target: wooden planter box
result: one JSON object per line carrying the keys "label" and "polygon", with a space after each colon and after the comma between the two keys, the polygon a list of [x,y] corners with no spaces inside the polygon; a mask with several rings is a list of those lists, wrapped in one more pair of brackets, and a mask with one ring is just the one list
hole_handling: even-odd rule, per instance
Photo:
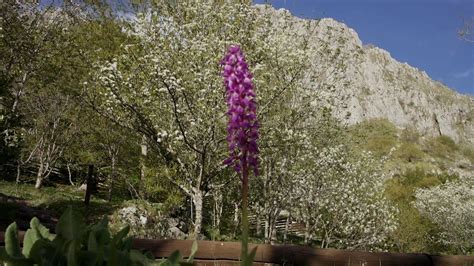
{"label": "wooden planter box", "polygon": [[[250,244],[249,250],[258,247],[253,265],[304,265],[327,266],[348,266],[352,265],[365,266],[422,266],[426,265],[445,266],[474,266],[474,256],[444,256],[424,254],[406,253],[372,252],[354,251],[331,249],[319,249],[308,247],[292,245],[284,245]],[[198,241],[198,250],[195,256],[195,265],[238,265],[240,256],[241,242]],[[184,257],[189,256],[193,242],[192,240],[164,240],[142,239],[134,239],[133,246],[135,249],[151,251],[156,258],[165,258],[178,249]],[[4,245],[4,232],[0,232],[0,245]],[[20,232],[18,237],[22,240],[25,232]]]}

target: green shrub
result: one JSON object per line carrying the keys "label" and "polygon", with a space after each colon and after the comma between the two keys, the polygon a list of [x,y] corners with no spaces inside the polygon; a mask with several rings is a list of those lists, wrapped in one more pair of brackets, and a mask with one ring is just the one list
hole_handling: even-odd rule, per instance
{"label": "green shrub", "polygon": [[370,151],[374,153],[378,156],[383,156],[388,154],[393,147],[395,147],[398,141],[398,131],[394,124],[392,124],[389,120],[385,119],[372,119],[357,124],[353,126],[349,129],[349,132],[355,145],[364,150]]}
{"label": "green shrub", "polygon": [[433,187],[459,178],[458,174],[446,172],[436,173],[428,170],[424,164],[418,164],[413,167],[409,167],[401,174],[387,181],[385,188],[385,193],[389,199],[397,203],[401,203],[406,204],[414,200],[414,193],[416,189]]}
{"label": "green shrub", "polygon": [[419,146],[413,143],[402,143],[395,153],[395,156],[400,159],[404,162],[414,162],[421,161],[425,156],[423,152],[419,147]]}
{"label": "green shrub", "polygon": [[439,229],[426,218],[420,215],[417,209],[410,204],[401,204],[399,207],[399,212],[398,217],[399,225],[393,234],[396,250],[399,252],[433,252],[438,250],[431,238]]}
{"label": "green shrub", "polygon": [[454,141],[454,140],[447,136],[437,136],[439,137],[432,138],[427,140],[425,144],[425,148],[428,153],[439,158],[447,159],[454,155],[455,152],[459,150],[459,148],[455,142]]}
{"label": "green shrub", "polygon": [[474,164],[474,147],[473,147],[468,144],[464,146],[463,146],[462,150],[462,154],[473,164]]}
{"label": "green shrub", "polygon": [[408,127],[404,129],[403,129],[400,134],[400,140],[404,142],[411,143],[418,143],[420,139],[420,133],[413,127]]}
{"label": "green shrub", "polygon": [[7,228],[5,236],[5,247],[0,248],[0,263],[10,265],[180,265],[192,263],[193,256],[197,249],[197,243],[193,244],[191,255],[186,263],[181,263],[182,257],[176,250],[168,259],[158,263],[151,253],[143,254],[139,251],[131,249],[132,238],[127,236],[130,227],[125,227],[114,235],[110,233],[106,216],[99,223],[89,226],[84,225],[81,217],[69,207],[60,218],[56,227],[56,234],[50,233],[48,229],[41,224],[37,218],[33,218],[30,223],[31,228],[26,231],[23,243],[23,248],[21,249],[18,237],[17,227],[15,221]]}

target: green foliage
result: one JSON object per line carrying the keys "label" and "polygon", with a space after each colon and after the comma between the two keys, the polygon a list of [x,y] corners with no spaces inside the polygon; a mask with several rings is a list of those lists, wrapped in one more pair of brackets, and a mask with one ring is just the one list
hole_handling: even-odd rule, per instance
{"label": "green foliage", "polygon": [[150,253],[143,254],[131,248],[132,238],[127,236],[130,229],[127,225],[114,235],[110,234],[106,215],[99,223],[87,226],[82,221],[82,217],[73,211],[70,206],[60,218],[56,228],[56,234],[51,234],[47,228],[40,224],[38,218],[33,218],[30,223],[30,228],[25,233],[23,245],[23,249],[20,248],[16,223],[12,223],[7,229],[5,236],[5,247],[0,248],[0,261],[9,265],[181,265],[191,264],[197,248],[197,242],[192,245],[191,254],[185,263],[182,262],[182,257],[179,251],[174,252],[168,259],[158,263]]}
{"label": "green foliage", "polygon": [[435,173],[419,166],[415,166],[407,169],[400,175],[393,178],[387,181],[386,188],[386,193],[388,197],[396,202],[408,203],[414,200],[414,193],[416,189],[421,188],[427,188],[436,186],[458,178],[458,175],[454,173],[443,172]]}
{"label": "green foliage", "polygon": [[393,237],[396,250],[400,252],[428,252],[432,253],[438,250],[432,240],[432,236],[436,234],[438,229],[426,218],[420,215],[418,210],[410,204],[400,204],[398,218],[399,226],[393,233]]}
{"label": "green foliage", "polygon": [[131,238],[126,236],[130,228],[126,227],[112,237],[108,230],[108,222],[106,217],[97,224],[90,226],[85,226],[78,214],[73,212],[72,208],[68,208],[64,214],[60,218],[56,228],[56,235],[50,234],[48,230],[35,218],[31,219],[30,227],[25,234],[24,244],[22,253],[20,247],[17,237],[16,223],[12,223],[7,230],[5,251],[7,256],[2,256],[2,260],[13,265],[20,265],[16,262],[19,261],[25,265],[31,265],[36,264],[47,265],[118,265],[119,261],[127,265],[148,265],[153,259],[131,249]]}
{"label": "green foliage", "polygon": [[405,170],[402,174],[387,181],[385,193],[387,197],[397,204],[399,212],[398,217],[399,226],[392,235],[394,244],[397,251],[402,252],[423,252],[438,253],[446,248],[438,245],[433,241],[433,237],[439,233],[439,228],[428,220],[426,217],[422,216],[416,208],[412,204],[415,199],[415,191],[419,188],[428,188],[436,186],[458,178],[457,174],[445,172],[436,173],[428,169],[422,164],[418,164]]}
{"label": "green foliage", "polygon": [[372,119],[357,124],[348,129],[351,136],[354,144],[361,149],[373,152],[375,155],[380,156],[388,155],[391,149],[394,148],[397,143],[398,139],[397,135],[398,131],[394,124],[386,119]]}
{"label": "green foliage", "polygon": [[448,136],[446,136],[442,135],[444,136],[439,136],[434,138],[428,139],[425,144],[425,150],[429,153],[439,158],[446,159],[450,159],[453,155],[454,157],[455,152],[459,150],[459,148],[455,142]]}
{"label": "green foliage", "polygon": [[396,158],[400,159],[404,162],[408,163],[420,161],[425,157],[425,155],[418,145],[414,143],[410,143],[406,142],[408,143],[402,143],[395,152],[394,154]]}
{"label": "green foliage", "polygon": [[468,144],[464,146],[463,145],[462,151],[461,149],[463,155],[473,164],[474,164],[474,147],[473,147]]}
{"label": "green foliage", "polygon": [[191,248],[191,253],[187,260],[183,262],[183,258],[179,251],[174,251],[166,260],[162,261],[159,265],[168,266],[190,265],[195,265],[191,262],[193,262],[194,256],[197,251],[198,247],[196,241],[195,240]]}
{"label": "green foliage", "polygon": [[421,137],[419,132],[415,129],[417,128],[410,127],[406,127],[408,128],[403,129],[400,134],[400,140],[404,142],[410,143],[414,143],[414,144],[419,142],[420,138]]}

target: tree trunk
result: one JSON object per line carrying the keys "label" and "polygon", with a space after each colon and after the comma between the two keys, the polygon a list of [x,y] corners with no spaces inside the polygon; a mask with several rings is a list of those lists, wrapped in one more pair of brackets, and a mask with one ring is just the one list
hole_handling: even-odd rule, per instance
{"label": "tree trunk", "polygon": [[43,179],[43,171],[44,167],[42,162],[41,161],[38,169],[36,181],[35,185],[35,189],[40,189],[42,185]]}
{"label": "tree trunk", "polygon": [[256,216],[255,215],[256,223],[256,234],[259,238],[261,234],[260,214],[260,209],[257,209]]}
{"label": "tree trunk", "polygon": [[309,221],[305,221],[305,227],[306,231],[305,229],[304,243],[307,244],[309,243],[310,233],[309,231],[310,227]]}
{"label": "tree trunk", "polygon": [[88,174],[86,184],[86,190],[84,202],[86,206],[89,206],[90,200],[90,198],[92,194],[92,190],[95,188],[93,178],[94,167],[93,165],[89,165],[88,168]]}
{"label": "tree trunk", "polygon": [[202,192],[198,191],[192,197],[193,202],[195,209],[194,229],[194,238],[197,240],[201,231],[202,223],[202,215],[203,203],[203,199]]}
{"label": "tree trunk", "polygon": [[20,183],[21,167],[21,165],[20,158],[17,163],[17,172],[16,179],[16,183]]}
{"label": "tree trunk", "polygon": [[265,242],[266,243],[268,244],[269,243],[270,227],[270,222],[269,224],[270,217],[269,219],[270,215],[268,213],[265,218],[264,230],[264,234]]}
{"label": "tree trunk", "polygon": [[234,224],[234,230],[233,235],[235,236],[239,227],[239,216],[240,211],[239,210],[239,206],[238,202],[234,202],[234,220],[233,218]]}
{"label": "tree trunk", "polygon": [[111,159],[111,172],[109,178],[109,184],[108,197],[108,201],[110,202],[112,198],[113,189],[115,178],[116,168],[115,170],[116,162],[115,154],[112,154]]}
{"label": "tree trunk", "polygon": [[289,214],[286,220],[284,233],[283,238],[283,243],[286,243],[287,239],[288,231],[289,231],[289,227],[291,219],[291,215]]}
{"label": "tree trunk", "polygon": [[271,230],[270,240],[270,244],[272,245],[276,244],[277,240],[277,234],[276,221],[275,219],[272,223]]}
{"label": "tree trunk", "polygon": [[223,196],[221,192],[222,191],[217,191],[214,195],[214,203],[213,222],[213,226],[216,231],[216,234],[219,235],[220,233],[220,227],[221,219],[223,208]]}
{"label": "tree trunk", "polygon": [[145,162],[147,155],[147,147],[146,136],[144,135],[142,136],[141,147],[140,167],[140,173],[139,193],[141,197],[144,197],[145,193],[145,188],[144,184],[146,176],[146,167]]}
{"label": "tree trunk", "polygon": [[68,175],[69,181],[72,186],[75,186],[74,182],[72,180],[72,175],[70,167],[70,163],[68,161],[67,163],[66,167],[67,165]]}
{"label": "tree trunk", "polygon": [[14,102],[11,110],[12,114],[16,116],[16,113],[19,105],[20,99],[23,93],[23,91],[27,78],[27,72],[25,72],[19,85],[17,86],[19,87],[16,93],[15,94]]}

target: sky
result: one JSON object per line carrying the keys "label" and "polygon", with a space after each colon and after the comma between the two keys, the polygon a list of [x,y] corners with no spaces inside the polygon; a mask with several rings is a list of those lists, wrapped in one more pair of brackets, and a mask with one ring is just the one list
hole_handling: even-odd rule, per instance
{"label": "sky", "polygon": [[393,58],[401,62],[406,62],[410,65],[425,71],[433,79],[439,81],[460,93],[474,95],[474,42],[468,42],[460,39],[457,33],[463,27],[463,19],[474,18],[474,0],[267,0],[257,0],[253,2],[259,4],[267,2],[276,8],[285,8],[298,17],[313,19],[325,17],[330,17],[345,23],[356,31],[364,44],[372,44],[389,52]]}

